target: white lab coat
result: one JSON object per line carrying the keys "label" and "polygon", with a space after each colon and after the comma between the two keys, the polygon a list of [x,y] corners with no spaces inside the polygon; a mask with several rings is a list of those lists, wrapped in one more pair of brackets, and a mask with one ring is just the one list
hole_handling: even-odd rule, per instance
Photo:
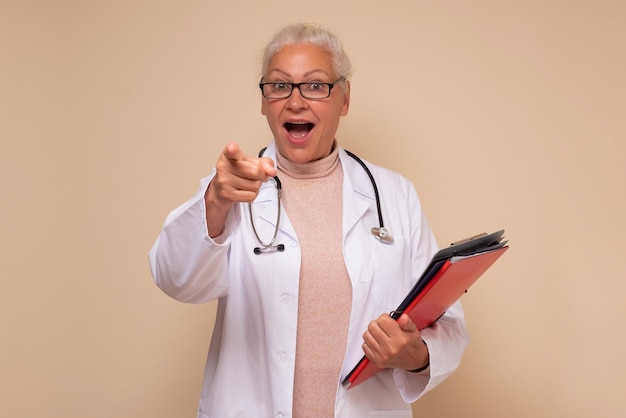
{"label": "white lab coat", "polygon": [[[292,405],[300,259],[298,240],[287,213],[282,212],[277,242],[285,245],[285,251],[255,255],[252,249],[259,245],[252,231],[247,204],[235,204],[228,217],[221,242],[208,237],[203,196],[215,172],[203,180],[195,197],[170,213],[149,257],[155,283],[168,295],[183,302],[200,303],[219,298],[217,317],[209,352],[197,418],[252,417],[291,417]],[[344,259],[352,284],[352,305],[345,306],[351,313],[347,346],[341,376],[337,376],[336,417],[347,418],[380,417],[411,417],[410,404],[449,376],[458,366],[468,341],[461,305],[457,302],[436,324],[421,333],[430,351],[430,374],[425,376],[401,370],[385,370],[358,386],[347,390],[339,383],[362,356],[362,335],[371,320],[396,308],[424,269],[438,247],[425,218],[412,183],[396,173],[368,163],[378,186],[385,225],[395,237],[392,245],[381,243],[371,235],[370,229],[378,223],[373,187],[363,168],[340,148],[339,155],[344,172],[343,191],[343,239]],[[268,242],[273,235],[277,216],[277,195],[274,181],[263,183],[253,207],[254,222],[261,238]],[[271,143],[264,155],[275,160],[275,144]],[[333,298],[333,291],[329,288],[328,297]]]}

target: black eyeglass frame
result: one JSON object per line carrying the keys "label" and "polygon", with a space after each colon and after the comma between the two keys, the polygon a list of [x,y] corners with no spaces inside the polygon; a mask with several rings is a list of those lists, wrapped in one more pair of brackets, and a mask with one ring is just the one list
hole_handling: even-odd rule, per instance
{"label": "black eyeglass frame", "polygon": [[[333,87],[339,83],[345,81],[345,77],[342,76],[334,82],[332,83],[319,82],[315,81],[311,82],[291,83],[287,82],[263,82],[259,83],[259,87],[261,90],[263,97],[272,100],[280,100],[288,98],[292,95],[295,88],[299,90],[301,96],[306,99],[313,100],[322,100],[330,97]],[[328,95],[323,97],[318,97],[312,98],[305,95],[300,88],[301,85],[306,85],[309,84],[319,84],[328,86]],[[289,85],[291,88],[288,95],[283,97],[269,97],[265,95],[264,88],[265,85],[271,85],[274,84],[280,84]]]}

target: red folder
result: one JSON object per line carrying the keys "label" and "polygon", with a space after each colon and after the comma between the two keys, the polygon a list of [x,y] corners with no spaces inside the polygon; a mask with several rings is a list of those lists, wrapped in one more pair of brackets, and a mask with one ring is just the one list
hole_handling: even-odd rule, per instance
{"label": "red folder", "polygon": [[[467,290],[509,247],[502,244],[497,243],[491,247],[464,255],[453,255],[444,260],[433,261],[418,283],[417,291],[411,292],[397,310],[391,313],[392,317],[399,318],[402,313],[407,313],[420,330],[429,327],[439,319],[451,305],[455,303]],[[354,387],[378,373],[381,369],[364,356],[341,383],[349,389]],[[421,287],[419,282],[425,282]]]}

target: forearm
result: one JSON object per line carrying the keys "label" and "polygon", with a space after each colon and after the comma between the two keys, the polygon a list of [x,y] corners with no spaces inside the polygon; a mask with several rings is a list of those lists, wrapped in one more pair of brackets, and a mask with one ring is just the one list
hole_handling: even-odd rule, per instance
{"label": "forearm", "polygon": [[236,227],[237,221],[234,216],[225,223],[224,232],[225,238],[223,242],[218,243],[208,236],[204,195],[209,178],[203,180],[203,186],[195,197],[170,213],[160,234],[149,254],[150,265],[155,283],[168,295],[183,302],[200,303],[222,296],[227,291],[228,275],[228,237]]}
{"label": "forearm", "polygon": [[215,192],[215,187],[212,187],[212,182],[210,182],[204,195],[204,199],[206,211],[206,221],[208,236],[212,238],[216,238],[224,232],[225,226],[229,211],[231,210],[232,204],[224,204],[217,199]]}
{"label": "forearm", "polygon": [[464,315],[461,303],[457,301],[433,326],[422,330],[422,337],[429,348],[430,380],[427,390],[430,390],[450,376],[459,367],[464,352],[469,342],[469,334],[465,324]]}
{"label": "forearm", "polygon": [[469,340],[469,335],[465,326],[462,306],[458,301],[432,326],[421,331],[422,338],[428,347],[429,357],[429,366],[424,370],[417,373],[398,369],[394,370],[394,379],[404,399],[408,402],[413,402],[440,384],[454,372],[459,366],[464,352]]}

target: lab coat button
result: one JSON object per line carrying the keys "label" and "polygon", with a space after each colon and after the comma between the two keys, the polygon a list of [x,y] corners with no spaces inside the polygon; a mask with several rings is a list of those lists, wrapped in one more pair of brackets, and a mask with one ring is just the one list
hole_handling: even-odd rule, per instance
{"label": "lab coat button", "polygon": [[288,243],[289,246],[292,247],[297,247],[298,243],[296,240],[291,239]]}
{"label": "lab coat button", "polygon": [[286,304],[287,303],[288,303],[290,298],[288,293],[282,293],[280,297],[281,302]]}
{"label": "lab coat button", "polygon": [[284,413],[279,411],[280,412],[278,412],[275,414],[276,418],[284,418],[285,414]]}
{"label": "lab coat button", "polygon": [[277,353],[277,359],[281,362],[282,362],[286,361],[287,357],[286,353],[281,351]]}

